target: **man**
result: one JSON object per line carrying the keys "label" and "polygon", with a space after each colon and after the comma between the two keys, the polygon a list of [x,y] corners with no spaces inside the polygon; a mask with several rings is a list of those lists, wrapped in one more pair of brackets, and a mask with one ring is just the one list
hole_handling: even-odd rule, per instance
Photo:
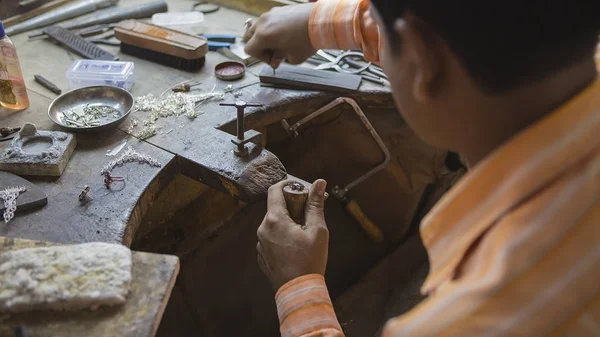
{"label": "man", "polygon": [[[421,223],[421,236],[430,258],[430,273],[421,291],[429,297],[406,315],[388,321],[383,336],[600,336],[600,80],[597,76],[594,53],[600,26],[600,2],[585,0],[511,1],[371,0],[320,0],[316,4],[282,7],[264,15],[247,31],[247,52],[277,66],[282,58],[299,64],[318,48],[362,49],[371,60],[380,62],[389,78],[399,111],[416,133],[431,144],[461,153],[471,170],[438,204]],[[342,336],[323,278],[327,259],[328,234],[323,213],[325,182],[318,179],[311,190],[306,207],[306,227],[297,226],[289,217],[281,191],[284,182],[270,188],[267,214],[258,231],[258,262],[277,291],[276,300],[283,336]]]}

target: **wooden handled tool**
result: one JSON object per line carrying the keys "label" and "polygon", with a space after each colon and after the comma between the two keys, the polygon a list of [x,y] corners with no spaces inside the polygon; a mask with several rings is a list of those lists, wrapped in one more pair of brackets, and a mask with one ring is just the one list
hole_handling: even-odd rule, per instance
{"label": "wooden handled tool", "polygon": [[341,202],[345,209],[351,217],[357,221],[366,234],[374,243],[378,243],[384,240],[383,234],[379,227],[373,223],[365,213],[357,202],[353,199],[348,196],[346,189],[343,189],[338,186],[334,186],[332,189],[332,194]]}
{"label": "wooden handled tool", "polygon": [[345,207],[346,211],[356,220],[367,235],[373,242],[377,243],[383,241],[383,234],[379,227],[374,224],[363,211],[359,205],[355,200],[350,199],[346,202]]}
{"label": "wooden handled tool", "polygon": [[[304,219],[304,214],[305,206],[308,196],[312,184],[298,178],[288,175],[289,182],[283,189],[285,199],[288,210],[292,219],[298,223],[302,223]],[[329,195],[325,191],[325,201]]]}
{"label": "wooden handled tool", "polygon": [[291,217],[294,221],[299,222],[304,218],[304,209],[305,205],[308,195],[309,190],[301,183],[296,181],[293,181],[284,186],[283,191],[287,206],[289,212]]}

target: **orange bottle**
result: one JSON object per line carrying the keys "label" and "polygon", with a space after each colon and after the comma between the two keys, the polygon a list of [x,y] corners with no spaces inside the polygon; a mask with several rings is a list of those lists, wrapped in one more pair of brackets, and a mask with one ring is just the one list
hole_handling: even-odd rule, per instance
{"label": "orange bottle", "polygon": [[24,80],[15,47],[11,40],[6,35],[2,22],[0,20],[0,105],[6,108],[16,110],[23,110],[30,106]]}

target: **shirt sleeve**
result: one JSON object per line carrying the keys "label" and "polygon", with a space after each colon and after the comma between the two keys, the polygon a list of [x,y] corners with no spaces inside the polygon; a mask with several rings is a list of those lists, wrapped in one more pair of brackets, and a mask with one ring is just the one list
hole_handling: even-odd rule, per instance
{"label": "shirt sleeve", "polygon": [[369,0],[319,0],[315,4],[312,10],[309,22],[309,34],[312,45],[318,49],[358,49],[362,50],[368,60],[374,62],[380,62],[380,39],[378,27],[372,20],[369,10]]}
{"label": "shirt sleeve", "polygon": [[344,335],[336,317],[333,307],[323,276],[316,274],[310,274],[295,279],[287,283],[279,289],[275,297],[280,324],[281,337],[314,337],[318,336],[327,337],[343,337]]}

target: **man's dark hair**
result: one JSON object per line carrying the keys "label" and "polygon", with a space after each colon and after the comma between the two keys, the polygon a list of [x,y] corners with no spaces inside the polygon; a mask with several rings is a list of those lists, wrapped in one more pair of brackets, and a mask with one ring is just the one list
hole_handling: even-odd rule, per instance
{"label": "man's dark hair", "polygon": [[438,0],[371,0],[383,20],[387,30],[392,34],[394,22],[409,11],[426,23],[445,40],[449,47],[457,56],[474,80],[489,93],[501,93],[525,84],[529,84],[542,79],[583,58],[594,50],[600,33],[600,0],[472,0],[460,1]]}

